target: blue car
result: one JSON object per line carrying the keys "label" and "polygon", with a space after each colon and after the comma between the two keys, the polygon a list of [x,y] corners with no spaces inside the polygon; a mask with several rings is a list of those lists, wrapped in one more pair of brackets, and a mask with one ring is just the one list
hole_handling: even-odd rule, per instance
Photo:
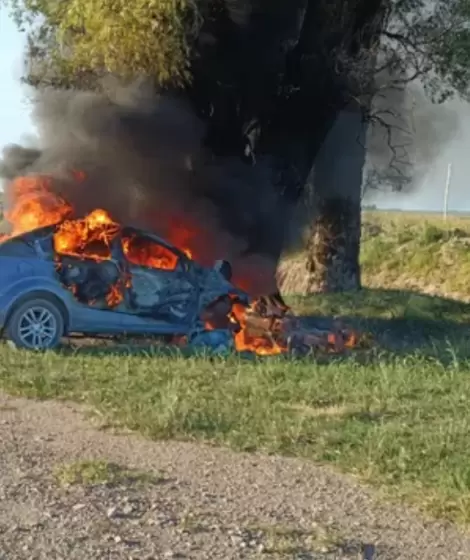
{"label": "blue car", "polygon": [[[224,261],[211,268],[201,266],[184,253],[154,234],[130,227],[120,227],[111,241],[106,244],[107,255],[100,254],[99,243],[94,250],[99,257],[88,258],[86,251],[75,255],[59,253],[55,244],[57,226],[51,226],[6,239],[0,245],[0,327],[4,335],[18,347],[30,349],[52,349],[58,346],[63,336],[78,333],[86,335],[187,335],[198,328],[202,330],[201,313],[215,301],[234,299],[248,303],[248,296],[230,283],[230,265]],[[154,264],[144,266],[134,257],[145,246],[160,256]]]}

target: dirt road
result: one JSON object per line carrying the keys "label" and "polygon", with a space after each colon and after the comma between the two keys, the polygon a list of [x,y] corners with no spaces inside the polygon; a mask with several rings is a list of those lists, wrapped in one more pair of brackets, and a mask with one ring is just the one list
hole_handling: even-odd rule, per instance
{"label": "dirt road", "polygon": [[[281,558],[326,559],[361,558],[431,560],[435,559],[470,558],[470,539],[451,526],[425,521],[413,511],[378,503],[371,492],[348,478],[301,460],[243,454],[194,444],[174,442],[152,442],[132,434],[117,435],[97,426],[76,405],[54,402],[37,402],[0,395],[0,560],[26,560],[163,559],[167,558],[210,559]],[[93,468],[104,470],[102,484],[93,484]],[[82,473],[84,460],[88,461],[88,475]]]}

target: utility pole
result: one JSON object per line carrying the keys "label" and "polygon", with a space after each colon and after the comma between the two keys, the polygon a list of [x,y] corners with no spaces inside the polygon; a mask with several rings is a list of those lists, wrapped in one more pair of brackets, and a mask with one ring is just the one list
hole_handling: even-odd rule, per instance
{"label": "utility pole", "polygon": [[447,174],[445,186],[444,199],[443,217],[444,221],[447,221],[448,206],[449,190],[452,173],[452,165],[450,162],[447,167]]}

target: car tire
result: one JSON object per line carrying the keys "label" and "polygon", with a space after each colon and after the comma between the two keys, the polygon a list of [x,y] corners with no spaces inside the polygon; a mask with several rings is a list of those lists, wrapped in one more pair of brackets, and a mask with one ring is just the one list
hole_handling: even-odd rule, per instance
{"label": "car tire", "polygon": [[64,333],[65,322],[64,317],[59,305],[48,299],[44,298],[35,298],[23,302],[16,307],[12,312],[9,318],[5,329],[7,337],[18,348],[23,348],[33,350],[47,350],[57,348]]}

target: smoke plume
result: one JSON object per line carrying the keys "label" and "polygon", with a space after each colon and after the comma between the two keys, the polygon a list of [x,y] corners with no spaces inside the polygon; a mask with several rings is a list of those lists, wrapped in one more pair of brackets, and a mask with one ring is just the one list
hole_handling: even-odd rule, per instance
{"label": "smoke plume", "polygon": [[[383,187],[388,191],[393,190],[410,191],[415,189],[420,185],[430,165],[436,161],[448,144],[454,140],[460,128],[458,112],[444,104],[433,104],[419,84],[409,84],[405,87],[387,87],[384,77],[385,88],[374,98],[371,123],[368,130],[367,153],[366,177],[373,178],[372,183],[365,186]],[[379,81],[379,86],[384,84]]]}
{"label": "smoke plume", "polygon": [[[33,118],[39,132],[38,148],[15,145],[7,146],[0,162],[0,176],[9,181],[21,175],[46,175],[51,177],[54,191],[70,203],[79,217],[97,208],[104,208],[119,222],[151,230],[165,238],[188,245],[197,259],[205,264],[211,264],[217,257],[232,260],[236,277],[249,277],[249,289],[256,292],[274,289],[275,250],[281,243],[288,210],[273,190],[268,165],[249,166],[235,159],[213,161],[203,146],[205,127],[182,100],[162,96],[157,98],[145,84],[139,83],[130,87],[106,86],[101,93],[66,90],[49,90],[39,93],[34,105]],[[8,181],[5,189],[7,206],[11,202]],[[81,171],[81,181],[76,181],[75,171]]]}

